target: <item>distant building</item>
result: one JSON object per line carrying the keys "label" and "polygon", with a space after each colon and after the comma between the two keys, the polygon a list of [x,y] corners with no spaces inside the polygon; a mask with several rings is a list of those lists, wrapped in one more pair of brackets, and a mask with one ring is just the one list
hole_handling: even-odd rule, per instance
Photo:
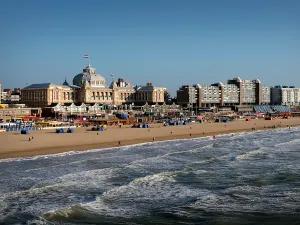
{"label": "distant building", "polygon": [[300,105],[300,88],[295,88],[295,86],[276,86],[271,88],[271,103],[274,105],[281,105],[296,106]]}
{"label": "distant building", "polygon": [[16,105],[8,104],[10,105],[6,105],[6,107],[1,107],[0,110],[0,118],[4,120],[6,122],[11,121],[11,120],[19,117],[28,116],[40,116],[42,112],[43,111],[39,108],[26,108],[22,105],[18,104]]}
{"label": "distant building", "polygon": [[195,106],[193,105],[197,103],[197,95],[198,97],[197,88],[196,90],[195,86],[187,85],[183,85],[177,92],[177,104],[187,107],[190,107]]}
{"label": "distant building", "polygon": [[7,104],[16,104],[20,103],[21,99],[21,90],[23,89],[19,88],[14,88],[14,90],[8,89],[7,88],[2,91],[4,92],[1,92],[1,102]]}
{"label": "distant building", "polygon": [[9,101],[10,97],[10,96],[7,92],[3,91],[1,93],[1,103],[5,103],[5,104]]}
{"label": "distant building", "polygon": [[83,103],[86,104],[109,104],[113,105],[128,104],[142,105],[146,103],[152,104],[164,102],[164,94],[165,88],[157,87],[153,86],[150,82],[143,86],[134,86],[120,78],[116,81],[113,80],[109,86],[106,86],[106,79],[101,75],[96,73],[96,70],[90,66],[90,63],[83,71],[75,76],[73,80],[73,84],[71,85],[65,80],[62,85],[58,85],[50,83],[34,84],[25,87],[22,91],[22,102],[28,106],[37,107],[44,107],[57,104],[61,105],[74,103],[79,104]]}
{"label": "distant building", "polygon": [[177,92],[177,101],[179,105],[184,106],[188,104],[192,104],[196,103],[195,107],[201,108],[202,107],[225,106],[252,105],[270,104],[270,88],[262,86],[261,82],[258,79],[254,80],[243,80],[238,77],[230,80],[228,80],[226,84],[220,82],[209,85],[202,85],[198,84],[194,85],[185,85],[180,88]]}
{"label": "distant building", "polygon": [[271,87],[263,86],[262,89],[261,98],[262,96],[261,103],[263,105],[267,105],[271,104]]}
{"label": "distant building", "polygon": [[221,105],[221,100],[222,96],[221,89],[221,83],[215,83],[217,84],[208,85],[204,85],[202,86],[198,84],[197,85],[193,85],[197,88],[198,97],[197,95],[198,102],[197,107],[208,107],[216,105]]}

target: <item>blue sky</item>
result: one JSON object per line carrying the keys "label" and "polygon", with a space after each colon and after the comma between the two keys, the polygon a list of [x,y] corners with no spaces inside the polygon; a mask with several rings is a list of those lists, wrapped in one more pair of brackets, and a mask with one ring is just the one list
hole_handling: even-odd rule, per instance
{"label": "blue sky", "polygon": [[259,79],[266,85],[286,84],[300,86],[300,0],[253,0],[249,1],[237,0],[180,0],[113,0],[109,1],[95,0],[86,1],[66,0],[39,1],[7,0],[0,3],[0,67],[2,72],[0,78],[5,88],[24,87],[28,83],[50,82],[61,84],[66,76],[69,83],[87,64],[87,60],[82,57],[87,52],[90,56],[92,66],[110,82],[109,74],[113,72],[116,78],[121,77],[135,84],[144,84],[151,80],[155,85],[167,87],[173,95],[181,84],[209,84],[238,76],[244,79]]}

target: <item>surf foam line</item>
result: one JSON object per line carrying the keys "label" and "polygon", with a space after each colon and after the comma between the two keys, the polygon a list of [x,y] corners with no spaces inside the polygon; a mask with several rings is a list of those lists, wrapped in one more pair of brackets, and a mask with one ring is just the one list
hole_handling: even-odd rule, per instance
{"label": "surf foam line", "polygon": [[[207,135],[209,136],[191,138],[177,139],[171,140],[167,140],[151,142],[146,142],[128,145],[126,145],[119,147],[112,147],[96,149],[93,149],[81,151],[70,151],[61,153],[51,154],[47,154],[35,156],[27,157],[18,157],[14,158],[0,159],[0,163],[3,162],[21,161],[30,160],[34,160],[43,158],[44,159],[55,157],[60,157],[64,156],[81,154],[97,152],[109,150],[114,150],[127,148],[132,147],[147,145],[153,145],[162,143],[175,142],[187,140],[206,140],[211,137],[211,135]],[[290,129],[288,128],[275,128],[274,130],[268,129],[270,130],[259,130],[246,132],[242,132],[223,134],[216,135],[217,137],[221,137],[232,136],[232,135],[237,136],[241,135],[244,136],[250,135],[254,133],[263,133],[272,131],[299,130],[300,130],[300,127],[291,127]]]}
{"label": "surf foam line", "polygon": [[105,148],[95,149],[80,151],[71,151],[60,153],[53,154],[37,155],[39,156],[24,157],[14,158],[0,159],[0,163],[3,162],[21,161],[30,160],[34,160],[43,158],[44,159],[55,157],[59,157],[64,156],[81,154],[99,152],[99,151],[112,150],[123,149],[131,147],[141,146],[148,145],[153,145],[163,143],[174,142],[186,140],[201,139],[205,139],[208,137],[199,137],[201,138],[182,139],[167,140],[151,142],[145,142],[136,144],[126,145],[119,147],[111,147]]}
{"label": "surf foam line", "polygon": [[[143,210],[143,205],[147,202],[151,201],[150,210],[152,208],[156,208],[160,205],[168,206],[172,205],[174,207],[184,204],[185,205],[186,198],[189,198],[188,202],[197,200],[198,197],[212,193],[211,191],[204,189],[199,189],[189,188],[176,182],[176,176],[187,173],[179,170],[180,171],[164,172],[137,178],[130,182],[122,186],[113,188],[105,192],[101,195],[97,197],[95,201],[87,203],[81,203],[73,205],[72,206],[55,211],[50,211],[42,216],[47,219],[53,219],[70,218],[75,214],[79,213],[82,216],[94,215],[101,216],[108,216],[129,218],[136,217],[140,217],[149,213]],[[132,204],[127,204],[128,196],[133,196]]]}

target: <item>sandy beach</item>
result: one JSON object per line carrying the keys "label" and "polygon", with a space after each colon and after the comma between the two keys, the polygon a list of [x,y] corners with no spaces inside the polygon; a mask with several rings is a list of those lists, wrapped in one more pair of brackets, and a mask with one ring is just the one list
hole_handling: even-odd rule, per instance
{"label": "sandy beach", "polygon": [[[227,123],[193,123],[183,126],[173,126],[165,127],[161,124],[152,125],[151,129],[143,128],[132,128],[129,126],[123,126],[122,128],[114,127],[108,127],[107,130],[100,132],[90,131],[91,128],[76,128],[74,133],[55,134],[55,129],[48,130],[30,131],[30,135],[23,135],[18,132],[6,132],[0,133],[0,159],[20,157],[26,157],[59,153],[71,151],[77,151],[113,147],[117,147],[120,140],[121,146],[148,142],[152,142],[154,137],[156,141],[169,140],[200,137],[231,133],[244,132],[251,132],[253,128],[260,130],[269,129],[263,127],[274,126],[278,128],[283,128],[289,126],[300,126],[300,118],[292,118],[290,119],[282,119],[268,120],[258,119],[250,121],[240,120]],[[29,136],[34,136],[33,140],[29,141]]]}

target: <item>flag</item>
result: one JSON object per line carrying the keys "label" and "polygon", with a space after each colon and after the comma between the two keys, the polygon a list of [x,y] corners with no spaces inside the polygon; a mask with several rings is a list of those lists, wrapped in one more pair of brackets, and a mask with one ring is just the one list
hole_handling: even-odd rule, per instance
{"label": "flag", "polygon": [[90,55],[86,54],[85,53],[84,58],[89,58],[89,56]]}
{"label": "flag", "polygon": [[111,72],[110,76],[114,76],[113,72],[112,74]]}

